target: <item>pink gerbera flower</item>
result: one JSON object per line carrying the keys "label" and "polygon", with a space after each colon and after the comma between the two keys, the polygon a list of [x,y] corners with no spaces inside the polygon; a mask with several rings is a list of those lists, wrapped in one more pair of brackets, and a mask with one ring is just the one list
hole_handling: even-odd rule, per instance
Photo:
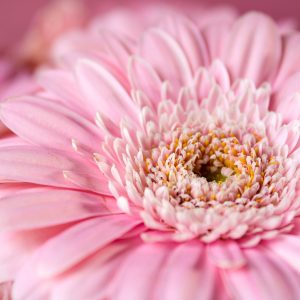
{"label": "pink gerbera flower", "polygon": [[99,20],[82,34],[66,38],[54,49],[61,68],[41,71],[37,77],[44,90],[35,95],[11,99],[1,105],[1,119],[17,136],[0,142],[0,178],[2,182],[0,208],[0,278],[2,282],[13,282],[12,293],[14,299],[42,300],[47,299],[240,299],[299,299],[300,294],[299,167],[300,156],[299,127],[300,102],[299,93],[300,67],[298,57],[300,42],[298,33],[280,34],[278,27],[270,18],[259,13],[249,13],[236,20],[214,21],[198,27],[189,19],[174,13],[140,35],[114,34]]}

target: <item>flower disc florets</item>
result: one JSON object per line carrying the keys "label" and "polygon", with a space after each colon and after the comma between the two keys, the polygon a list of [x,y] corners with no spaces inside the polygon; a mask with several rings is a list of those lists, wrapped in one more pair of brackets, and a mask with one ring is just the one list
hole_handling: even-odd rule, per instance
{"label": "flower disc florets", "polygon": [[274,204],[278,203],[278,195],[274,195],[275,191],[269,188],[272,183],[272,176],[276,175],[274,179],[282,177],[279,170],[279,164],[272,154],[272,149],[268,148],[257,134],[249,132],[242,133],[216,128],[210,130],[201,128],[194,128],[183,130],[174,130],[174,139],[171,144],[154,149],[150,153],[150,157],[146,157],[147,179],[148,186],[154,190],[167,186],[170,197],[170,202],[174,205],[180,205],[187,208],[204,207],[202,208],[215,207],[221,204],[228,206],[236,206],[239,211],[243,210],[248,207],[261,207],[270,203]]}

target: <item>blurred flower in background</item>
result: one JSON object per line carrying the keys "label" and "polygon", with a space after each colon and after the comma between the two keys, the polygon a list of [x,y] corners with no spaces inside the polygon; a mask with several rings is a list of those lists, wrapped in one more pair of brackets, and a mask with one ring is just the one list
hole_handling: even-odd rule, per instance
{"label": "blurred flower in background", "polygon": [[48,58],[48,52],[59,36],[66,32],[83,26],[87,20],[88,16],[88,11],[83,3],[79,1],[69,0],[58,0],[51,2],[38,12],[21,42],[22,43],[17,44],[15,56],[16,58],[24,67],[33,68],[39,65],[39,64],[47,62]]}

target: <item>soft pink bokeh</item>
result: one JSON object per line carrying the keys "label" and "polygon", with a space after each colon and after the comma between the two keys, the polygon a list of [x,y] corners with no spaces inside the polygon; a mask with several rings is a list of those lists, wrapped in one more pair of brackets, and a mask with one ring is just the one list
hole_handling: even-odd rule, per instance
{"label": "soft pink bokeh", "polygon": [[[34,14],[39,8],[48,3],[52,0],[28,0],[24,1],[16,0],[0,0],[0,51],[19,40],[25,30],[32,19]],[[300,5],[299,0],[289,0],[283,3],[283,0],[226,0],[228,1],[220,0],[208,0],[204,1],[198,0],[189,0],[191,1],[200,3],[213,5],[218,4],[227,4],[236,6],[242,13],[248,10],[260,10],[272,15],[275,18],[279,19],[292,17],[298,19],[300,18]],[[129,0],[103,0],[99,1],[91,0],[80,0],[86,2],[96,2],[102,6],[105,7],[117,4],[120,5],[124,5]],[[176,3],[182,0],[169,1],[167,2]]]}

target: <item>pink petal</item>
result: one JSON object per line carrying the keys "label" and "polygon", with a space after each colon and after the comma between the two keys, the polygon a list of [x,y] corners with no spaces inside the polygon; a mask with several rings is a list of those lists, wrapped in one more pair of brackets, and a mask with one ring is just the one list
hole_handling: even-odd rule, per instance
{"label": "pink petal", "polygon": [[144,35],[140,45],[140,53],[154,68],[162,79],[169,81],[172,83],[177,91],[183,84],[191,83],[192,79],[192,74],[190,66],[186,56],[183,50],[176,41],[167,33],[161,29],[155,28],[156,29],[151,29]]}
{"label": "pink petal", "polygon": [[9,134],[2,138],[1,137],[0,144],[0,148],[12,146],[30,146],[30,143],[29,143],[25,141],[19,137],[13,134]]}
{"label": "pink petal", "polygon": [[60,70],[47,70],[38,72],[37,76],[37,80],[42,87],[49,91],[58,96],[65,106],[88,118],[90,117],[87,111],[86,106],[83,101],[80,97],[80,93],[75,80],[68,72],[58,69]]}
{"label": "pink petal", "polygon": [[228,39],[227,44],[224,48],[223,58],[231,73],[234,78],[251,78],[258,85],[264,81],[270,79],[273,74],[277,69],[281,54],[281,42],[277,27],[273,20],[267,16],[256,12],[251,12],[238,19],[234,25]]}
{"label": "pink petal", "polygon": [[290,267],[294,268],[300,275],[300,240],[299,236],[289,235],[282,235],[277,238],[273,240],[267,242],[265,245],[268,249],[277,255],[283,260],[290,265]]}
{"label": "pink petal", "polygon": [[58,187],[74,187],[74,184],[66,180],[63,175],[64,170],[81,172],[84,174],[88,173],[90,176],[95,173],[95,177],[99,173],[98,169],[91,163],[79,157],[74,157],[73,154],[55,150],[50,151],[30,146],[16,146],[14,147],[6,147],[0,148],[0,182],[14,181],[33,183]]}
{"label": "pink petal", "polygon": [[215,86],[215,82],[207,70],[203,68],[202,68],[197,71],[194,81],[194,86],[195,90],[198,100],[200,103],[206,98],[210,95],[209,94],[214,86]]}
{"label": "pink petal", "polygon": [[29,97],[21,97],[15,100],[6,102],[1,105],[1,118],[4,123],[8,127],[21,137],[34,143],[47,147],[67,150],[71,150],[71,140],[74,139],[79,141],[92,151],[97,151],[99,147],[99,143],[102,139],[100,130],[94,125],[78,114],[52,101],[27,96]]}
{"label": "pink petal", "polygon": [[64,170],[66,171],[63,171],[64,178],[72,183],[80,189],[82,189],[92,191],[103,195],[110,196],[111,194],[108,187],[108,182],[106,178],[99,172],[98,176],[93,176],[87,173],[88,172],[82,173],[74,171]]}
{"label": "pink petal", "polygon": [[37,186],[33,184],[23,183],[1,183],[0,195],[0,199],[4,198],[21,190],[25,191],[36,187]]}
{"label": "pink petal", "polygon": [[271,104],[271,109],[277,111],[279,106],[284,107],[288,104],[291,99],[291,98],[295,96],[295,94],[300,92],[300,72],[298,71],[299,72],[292,74],[294,75],[289,76],[275,93],[272,99]]}
{"label": "pink petal", "polygon": [[158,278],[157,285],[154,290],[155,291],[154,296],[155,299],[171,299],[176,300],[184,299],[188,300],[197,299],[213,299],[215,282],[215,278],[212,265],[207,264],[207,257],[204,251],[203,245],[199,242],[189,243],[173,246],[168,257],[166,262],[163,266]]}
{"label": "pink petal", "polygon": [[0,253],[0,280],[1,282],[14,279],[18,271],[19,271],[23,264],[34,251],[42,245],[42,244],[53,236],[59,233],[65,227],[59,226],[61,227],[54,227],[45,229],[35,230],[30,230],[14,232],[5,232],[0,233],[1,252]]}
{"label": "pink petal", "polygon": [[220,268],[227,269],[237,269],[242,267],[246,264],[246,260],[242,252],[242,251],[236,242],[232,241],[219,241],[208,245],[208,254],[210,258],[214,263],[214,264]]}
{"label": "pink petal", "polygon": [[229,75],[226,68],[222,62],[221,60],[215,60],[212,64],[210,70],[210,72],[218,85],[220,85],[220,86],[225,92],[229,90],[230,86],[230,80]]}
{"label": "pink petal", "polygon": [[[278,256],[271,251],[269,252],[268,250],[267,254],[270,259],[271,262],[274,266],[278,272],[279,275],[282,279],[282,283],[284,284],[283,291],[284,289],[283,294],[285,293],[287,298],[290,297],[289,299],[298,299],[300,294],[300,285],[299,287],[300,274],[295,272],[294,272],[293,268],[286,264],[284,260],[280,259],[278,259]],[[280,291],[278,291],[278,289],[282,288],[278,285],[277,291],[280,295]],[[280,279],[277,281],[280,282]]]}
{"label": "pink petal", "polygon": [[300,34],[296,33],[297,34],[291,34],[284,36],[283,35],[282,45],[283,49],[282,50],[282,61],[281,61],[279,69],[277,73],[275,84],[275,89],[278,89],[284,82],[287,78],[298,71],[300,67],[299,57],[300,47]]}
{"label": "pink petal", "polygon": [[77,191],[65,190],[59,190],[43,188],[26,191],[22,191],[16,194],[11,195],[1,199],[0,204],[0,226],[2,230],[18,230],[31,229],[52,226],[71,222],[95,216],[110,214],[110,212],[105,206],[103,199],[99,196],[95,196],[90,194]]}
{"label": "pink petal", "polygon": [[299,120],[300,118],[300,93],[297,93],[289,99],[285,99],[285,101],[281,101],[278,103],[278,107],[276,109],[277,112],[281,113],[283,118],[282,118],[285,123],[288,123],[294,120]]}
{"label": "pink petal", "polygon": [[[76,272],[71,272],[56,281],[51,294],[53,300],[70,299],[74,300],[91,299],[97,298],[103,299],[108,298],[110,285],[113,285],[115,278],[122,263],[128,255],[128,248],[133,246],[133,242],[123,241],[119,241],[109,245],[88,260],[76,267]],[[81,282],[85,282],[84,286]],[[79,285],[81,289],[77,289]]]}
{"label": "pink petal", "polygon": [[133,120],[137,120],[138,110],[134,103],[125,89],[112,73],[111,73],[100,64],[88,59],[81,59],[76,66],[76,73],[79,85],[88,102],[94,110],[95,116],[97,112],[102,113],[118,124],[124,116],[127,116]]}
{"label": "pink petal", "polygon": [[122,68],[126,68],[130,54],[132,53],[131,46],[127,43],[126,43],[112,32],[111,32],[107,30],[100,29],[97,34],[98,34],[102,44],[104,48],[105,53],[111,58],[113,59],[114,63]]}
{"label": "pink petal", "polygon": [[[136,226],[141,222],[125,215],[110,215],[89,220],[75,225],[68,230],[59,235],[54,239],[49,241],[43,246],[39,255],[38,272],[42,277],[50,277],[56,274],[58,274],[70,268],[100,249],[117,239]],[[77,252],[73,250],[77,248]]]}
{"label": "pink petal", "polygon": [[204,39],[195,24],[194,24],[187,18],[177,15],[170,15],[163,20],[162,24],[162,28],[171,35],[179,44],[186,55],[192,70],[195,73],[197,69],[201,66],[206,66],[208,63],[208,53]]}
{"label": "pink petal", "polygon": [[157,107],[161,100],[161,94],[160,96],[161,87],[162,83],[159,77],[155,71],[149,63],[143,59],[136,56],[133,56],[129,62],[129,76],[131,84],[134,89],[142,91],[151,101],[155,108]]}
{"label": "pink petal", "polygon": [[299,285],[299,278],[295,277],[296,273],[293,273],[292,270],[279,259],[270,255],[260,247],[259,249],[244,250],[248,261],[248,267],[237,270],[232,270],[224,272],[223,278],[226,286],[230,292],[233,299],[250,300],[256,299],[265,300],[298,299],[300,294]]}
{"label": "pink petal", "polygon": [[151,298],[154,293],[155,285],[158,279],[158,274],[162,271],[163,262],[170,250],[169,246],[165,244],[145,243],[130,252],[127,259],[122,263],[118,271],[118,281],[116,278],[113,294],[111,298],[117,300],[126,299],[137,300]]}
{"label": "pink petal", "polygon": [[218,22],[209,25],[202,29],[204,39],[205,39],[207,45],[210,61],[221,58],[226,46],[226,42],[229,34],[230,33],[231,23],[225,22]]}

